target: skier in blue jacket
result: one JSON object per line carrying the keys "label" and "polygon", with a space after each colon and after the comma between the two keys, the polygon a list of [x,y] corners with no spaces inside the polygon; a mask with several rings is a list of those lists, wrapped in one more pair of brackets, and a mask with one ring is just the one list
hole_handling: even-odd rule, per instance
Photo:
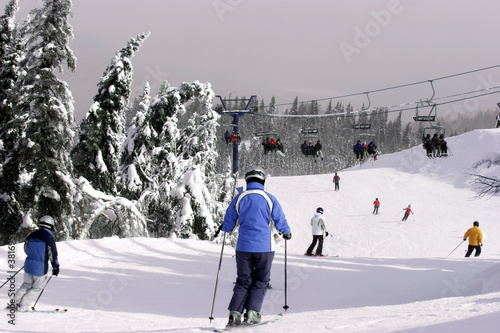
{"label": "skier in blue jacket", "polygon": [[54,226],[54,219],[49,216],[43,216],[39,221],[39,229],[31,233],[26,239],[24,245],[24,249],[27,255],[24,267],[24,282],[16,293],[15,298],[16,306],[18,311],[34,311],[33,307],[40,293],[47,282],[48,262],[51,261],[52,270],[52,274],[56,276],[59,274],[59,270],[58,255],[54,237],[51,231]]}
{"label": "skier in blue jacket", "polygon": [[242,324],[241,316],[245,309],[244,324],[252,324],[259,323],[261,319],[260,312],[269,281],[273,258],[275,241],[273,235],[276,229],[281,232],[286,240],[291,239],[291,231],[281,207],[279,203],[274,196],[264,191],[264,185],[266,177],[265,171],[260,166],[254,166],[247,169],[245,173],[245,178],[247,185],[245,191],[234,198],[226,211],[222,228],[224,232],[230,232],[239,226],[236,250],[237,279],[233,291],[233,295],[228,308],[230,312],[228,326],[237,326]]}

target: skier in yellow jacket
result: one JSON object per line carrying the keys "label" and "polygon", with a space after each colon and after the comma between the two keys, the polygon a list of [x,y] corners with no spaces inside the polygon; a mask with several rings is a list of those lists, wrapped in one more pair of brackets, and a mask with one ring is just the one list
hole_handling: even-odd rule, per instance
{"label": "skier in yellow jacket", "polygon": [[482,233],[480,229],[479,228],[479,222],[475,221],[472,228],[468,229],[464,235],[464,240],[465,242],[468,237],[469,239],[469,243],[468,250],[465,256],[466,257],[470,257],[475,248],[476,251],[475,254],[475,258],[481,254],[482,238]]}

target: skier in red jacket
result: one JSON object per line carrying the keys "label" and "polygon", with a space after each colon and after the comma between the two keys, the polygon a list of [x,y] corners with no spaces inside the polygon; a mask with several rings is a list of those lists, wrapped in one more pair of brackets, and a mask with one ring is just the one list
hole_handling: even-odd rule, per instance
{"label": "skier in red jacket", "polygon": [[373,204],[374,204],[374,207],[373,214],[378,214],[378,210],[380,205],[380,203],[378,199],[379,198],[376,198]]}
{"label": "skier in red jacket", "polygon": [[403,217],[402,221],[406,221],[410,213],[413,214],[414,214],[411,209],[411,205],[408,205],[408,207],[403,209],[404,211],[405,209],[405,213]]}
{"label": "skier in red jacket", "polygon": [[340,178],[337,173],[336,171],[335,174],[333,178],[333,181],[335,185],[335,191],[338,191],[339,190],[339,186]]}

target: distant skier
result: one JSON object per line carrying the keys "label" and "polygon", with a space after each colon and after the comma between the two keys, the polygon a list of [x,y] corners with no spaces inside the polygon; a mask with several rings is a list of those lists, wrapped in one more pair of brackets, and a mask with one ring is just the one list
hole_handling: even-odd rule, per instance
{"label": "distant skier", "polygon": [[373,204],[374,204],[374,207],[373,214],[378,214],[378,210],[380,206],[380,202],[379,202],[378,198],[376,198]]}
{"label": "distant skier", "polygon": [[321,144],[319,139],[315,145],[316,156],[321,158],[322,161],[324,158],[324,156],[322,152],[322,146]]}
{"label": "distant skier", "polygon": [[340,178],[337,173],[336,171],[335,174],[333,178],[333,181],[335,185],[335,191],[339,191],[339,186]]}
{"label": "distant skier", "polygon": [[444,134],[441,134],[439,137],[438,142],[440,147],[441,155],[442,156],[448,156],[447,151],[447,143],[445,139],[444,138]]}
{"label": "distant skier", "polygon": [[[326,231],[325,220],[323,216],[324,208],[318,207],[315,214],[311,219],[311,223],[312,229],[313,240],[311,244],[307,250],[305,254],[309,256],[325,256],[322,254],[324,237],[328,237],[328,232]],[[315,254],[312,254],[317,242],[318,244]]]}
{"label": "distant skier", "polygon": [[353,146],[353,150],[356,156],[356,159],[362,161],[363,159],[363,147],[360,141],[358,140],[356,144]]}
{"label": "distant skier", "polygon": [[436,132],[431,139],[432,149],[432,153],[433,157],[440,157],[441,152],[440,149],[438,134]]}
{"label": "distant skier", "polygon": [[423,147],[426,151],[427,157],[432,158],[432,144],[430,134],[427,134],[423,139]]}
{"label": "distant skier", "polygon": [[377,160],[377,153],[376,151],[377,147],[373,141],[370,141],[370,142],[367,147],[368,149],[368,154],[372,156],[374,160]]}
{"label": "distant skier", "polygon": [[304,141],[300,148],[301,148],[301,151],[303,155],[307,156],[308,145],[306,140],[304,140]]}
{"label": "distant skier", "polygon": [[405,209],[405,213],[403,217],[402,221],[406,221],[410,213],[413,214],[414,214],[411,209],[411,205],[408,205],[408,207],[403,209],[404,211]]}
{"label": "distant skier", "polygon": [[468,250],[466,253],[465,257],[470,257],[475,248],[475,257],[477,257],[481,254],[482,240],[482,233],[480,229],[479,228],[479,222],[475,221],[472,228],[468,229],[464,235],[463,239],[465,242],[468,237],[469,239],[469,243]]}

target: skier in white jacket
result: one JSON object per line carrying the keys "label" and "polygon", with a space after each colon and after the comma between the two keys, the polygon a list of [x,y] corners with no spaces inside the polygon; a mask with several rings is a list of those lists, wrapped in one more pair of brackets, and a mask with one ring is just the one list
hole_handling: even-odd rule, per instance
{"label": "skier in white jacket", "polygon": [[[311,256],[326,256],[322,254],[324,237],[328,236],[328,232],[326,230],[325,219],[323,216],[324,209],[320,207],[318,207],[315,214],[311,219],[311,223],[312,229],[313,240],[311,244],[307,250],[306,255]],[[313,250],[318,242],[318,245],[315,253],[313,255]]]}

